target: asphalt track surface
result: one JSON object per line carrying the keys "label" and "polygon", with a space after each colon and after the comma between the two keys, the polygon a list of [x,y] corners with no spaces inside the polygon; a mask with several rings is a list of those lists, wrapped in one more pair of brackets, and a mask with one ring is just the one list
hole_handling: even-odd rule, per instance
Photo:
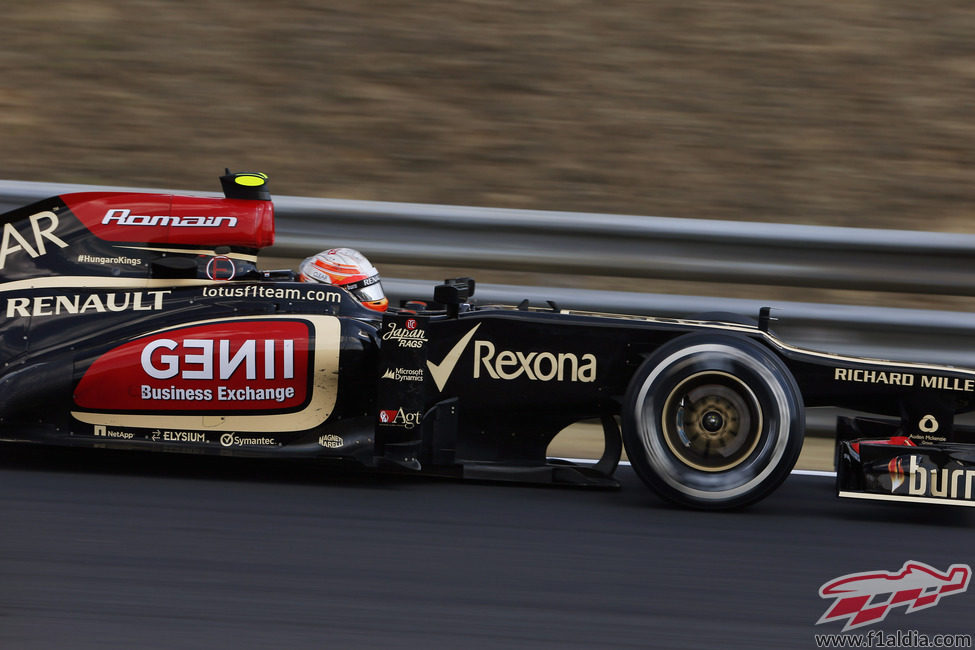
{"label": "asphalt track surface", "polygon": [[[814,647],[813,634],[840,631],[840,624],[814,625],[829,603],[818,596],[819,585],[844,573],[899,569],[906,560],[920,560],[942,570],[952,563],[974,564],[971,530],[975,514],[966,508],[911,507],[835,500],[830,478],[793,475],[774,496],[743,512],[709,513],[669,508],[647,491],[628,468],[621,468],[622,491],[602,491],[390,477],[287,463],[98,451],[57,450],[0,445],[0,648],[777,648]],[[975,589],[913,614],[893,609],[880,629],[914,629],[927,634],[970,632]]]}

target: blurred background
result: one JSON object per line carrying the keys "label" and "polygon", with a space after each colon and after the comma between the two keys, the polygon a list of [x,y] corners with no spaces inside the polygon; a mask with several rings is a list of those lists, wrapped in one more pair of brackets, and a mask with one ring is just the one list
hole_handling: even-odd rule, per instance
{"label": "blurred background", "polygon": [[[959,0],[929,4],[897,0],[804,1],[612,0],[357,2],[209,0],[205,3],[173,0],[5,2],[0,40],[0,179],[217,190],[216,176],[225,168],[266,171],[274,194],[480,206],[969,232],[975,196],[975,6]],[[700,288],[654,282],[653,291],[700,292]],[[843,302],[845,297],[808,291],[802,297]],[[614,287],[647,290],[643,283]]]}
{"label": "blurred background", "polygon": [[[975,233],[975,4],[970,0],[3,0],[0,2],[0,179],[215,191],[224,168],[269,173],[272,195]],[[458,497],[442,510],[416,486],[129,483],[96,469],[90,486],[71,478],[11,473],[2,601],[7,639],[69,638],[78,645],[81,617],[99,627],[85,639],[128,633],[144,640],[133,645],[201,645],[199,638],[244,639],[241,648],[268,638],[320,644],[321,629],[361,642],[386,605],[394,631],[383,639],[463,639],[464,646],[503,637],[505,647],[536,640],[562,624],[577,644],[652,638],[673,646],[703,647],[744,635],[750,647],[794,647],[793,630],[807,642],[821,609],[815,591],[824,579],[870,566],[836,564],[848,555],[850,537],[879,522],[887,532],[877,544],[888,569],[898,566],[907,545],[941,559],[956,520],[938,514],[853,510],[821,517],[820,506],[781,501],[760,513],[759,520],[646,510],[640,495],[593,516],[564,508],[576,498],[540,491],[514,499],[536,515],[522,532],[508,510],[463,487],[440,488]],[[972,310],[972,297],[525,273],[516,270],[410,267],[376,260],[384,276],[429,280],[473,273],[479,281],[776,300]],[[930,330],[931,346],[975,350],[971,322],[932,329],[923,315],[886,338],[862,325],[857,347]],[[678,549],[678,555],[638,554],[632,571],[604,551],[624,538]],[[561,435],[551,453],[589,457],[602,448]],[[750,549],[752,560],[725,562],[700,540],[726,539],[725,549]],[[801,462],[807,469],[832,467],[831,447],[825,441]],[[768,557],[794,558],[786,580],[769,572]],[[717,589],[699,590],[690,566],[700,568]],[[506,602],[484,600],[484,584],[501,586]],[[837,340],[833,328],[811,328],[825,347]],[[594,607],[589,593],[614,594],[596,605],[597,620],[578,613]],[[755,640],[755,611],[762,611],[767,637]],[[264,259],[265,266],[294,268],[295,259]],[[695,615],[703,606],[717,614],[710,626]],[[559,550],[567,537],[578,536],[581,550]],[[769,529],[762,512],[789,516]],[[193,623],[205,621],[208,636],[199,637]],[[428,635],[423,624],[449,622]],[[427,538],[447,533],[446,547]]]}

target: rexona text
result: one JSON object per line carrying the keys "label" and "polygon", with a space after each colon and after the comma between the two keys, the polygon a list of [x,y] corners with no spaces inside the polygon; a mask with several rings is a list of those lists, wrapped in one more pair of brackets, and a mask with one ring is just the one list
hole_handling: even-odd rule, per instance
{"label": "rexona text", "polygon": [[546,382],[551,380],[588,383],[596,380],[597,359],[594,354],[583,354],[543,352],[526,352],[506,350],[496,351],[495,345],[491,341],[476,340],[474,344],[474,379],[480,378],[482,371],[491,379],[514,380],[523,377],[529,380]]}

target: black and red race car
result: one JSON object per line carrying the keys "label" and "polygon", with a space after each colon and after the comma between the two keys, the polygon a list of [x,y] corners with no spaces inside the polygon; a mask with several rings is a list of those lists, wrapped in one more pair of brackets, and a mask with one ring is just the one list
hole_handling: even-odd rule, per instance
{"label": "black and red race car", "polygon": [[[466,478],[610,486],[624,445],[637,474],[662,497],[687,506],[716,509],[745,506],[771,493],[789,475],[803,444],[805,406],[832,405],[872,413],[874,417],[839,420],[837,481],[839,496],[965,505],[975,504],[975,432],[955,425],[955,415],[975,409],[975,371],[943,366],[871,360],[798,349],[769,332],[767,310],[754,319],[722,313],[682,320],[528,307],[472,305],[474,281],[464,278],[438,285],[427,307],[371,312],[340,287],[297,282],[293,273],[258,270],[256,253],[273,242],[273,208],[263,174],[228,174],[222,178],[225,198],[107,192],[64,194],[5,213],[0,251],[0,438],[13,441],[212,454],[346,459],[378,469]],[[548,443],[567,425],[591,418],[602,421],[606,450],[595,465],[573,464],[546,458]]]}

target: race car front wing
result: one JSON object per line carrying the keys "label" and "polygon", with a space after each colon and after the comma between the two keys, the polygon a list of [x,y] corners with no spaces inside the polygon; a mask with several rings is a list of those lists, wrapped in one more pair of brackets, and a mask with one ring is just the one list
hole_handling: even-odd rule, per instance
{"label": "race car front wing", "polygon": [[867,428],[858,425],[881,425],[876,421],[858,420],[852,421],[841,417],[840,434],[837,444],[837,493],[839,497],[886,501],[892,501],[961,506],[975,506],[975,449],[972,445],[954,442],[926,442],[919,444],[909,437],[901,436],[873,438],[843,439],[843,433]]}

